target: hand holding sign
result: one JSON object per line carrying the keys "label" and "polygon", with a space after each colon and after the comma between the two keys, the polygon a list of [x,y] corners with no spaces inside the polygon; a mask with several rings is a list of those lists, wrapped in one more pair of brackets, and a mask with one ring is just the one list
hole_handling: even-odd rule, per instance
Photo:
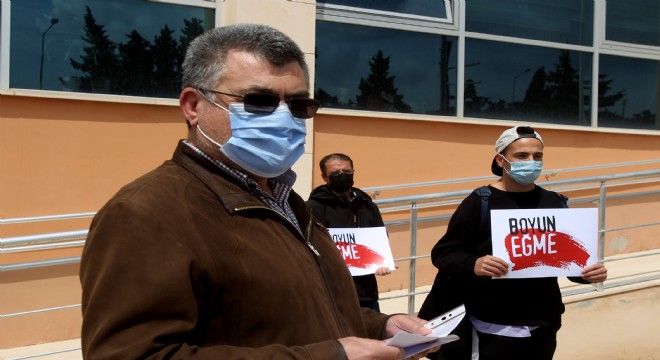
{"label": "hand holding sign", "polygon": [[475,274],[479,276],[483,276],[500,277],[505,275],[508,271],[509,266],[507,262],[495,256],[489,255],[479,257],[475,263],[474,270]]}
{"label": "hand holding sign", "polygon": [[374,274],[379,268],[386,267],[392,270],[396,270],[385,227],[371,227],[369,228],[330,228],[328,229],[332,238],[340,252],[352,275],[357,276],[370,274]]}

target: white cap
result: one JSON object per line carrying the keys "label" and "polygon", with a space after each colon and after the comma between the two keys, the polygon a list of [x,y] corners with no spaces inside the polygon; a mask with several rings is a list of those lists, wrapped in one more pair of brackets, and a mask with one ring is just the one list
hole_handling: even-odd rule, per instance
{"label": "white cap", "polygon": [[517,140],[521,138],[536,138],[544,145],[543,141],[541,137],[535,130],[530,127],[524,126],[516,126],[511,128],[504,131],[498,139],[495,144],[495,149],[497,153],[501,153],[512,143]]}
{"label": "white cap", "polygon": [[[504,131],[498,139],[495,144],[495,149],[498,154],[503,152],[509,145],[519,139],[524,138],[537,138],[543,146],[544,143],[540,135],[533,128],[526,126],[515,126]],[[491,166],[491,170],[494,175],[502,176],[502,168],[496,163],[496,156],[492,162]]]}

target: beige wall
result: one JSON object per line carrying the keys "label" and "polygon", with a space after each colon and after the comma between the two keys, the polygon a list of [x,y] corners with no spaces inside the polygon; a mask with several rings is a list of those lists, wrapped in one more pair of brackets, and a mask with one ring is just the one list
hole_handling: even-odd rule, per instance
{"label": "beige wall", "polygon": [[105,102],[48,99],[0,95],[0,142],[1,146],[0,161],[2,184],[0,188],[0,218],[10,218],[96,211],[119,187],[171,157],[178,139],[184,138],[187,133],[185,122],[177,107],[139,104],[116,104]]}
{"label": "beige wall", "polygon": [[[362,187],[370,187],[468,177],[491,176],[490,165],[495,152],[494,143],[504,129],[523,124],[504,121],[492,121],[488,123],[461,121],[448,122],[413,120],[404,117],[394,118],[388,114],[381,117],[343,116],[341,112],[317,115],[314,121],[315,130],[314,149],[315,162],[314,187],[322,183],[317,163],[323,155],[332,152],[344,152],[350,155],[355,163],[357,184]],[[550,124],[530,123],[541,134],[545,143],[544,169],[554,169],[660,158],[660,134],[629,134],[575,127],[562,129]],[[658,168],[658,164],[635,168],[636,170]],[[550,178],[557,181],[573,174],[567,174]]]}

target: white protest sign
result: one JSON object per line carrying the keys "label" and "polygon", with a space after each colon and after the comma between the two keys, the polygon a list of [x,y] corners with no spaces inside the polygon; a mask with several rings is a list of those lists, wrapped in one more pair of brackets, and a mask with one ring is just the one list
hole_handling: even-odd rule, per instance
{"label": "white protest sign", "polygon": [[386,267],[392,270],[396,270],[385,227],[370,227],[368,228],[328,228],[332,239],[335,243],[351,273],[354,276],[374,274],[377,268]]}
{"label": "white protest sign", "polygon": [[582,270],[587,266],[597,262],[598,233],[598,208],[578,208],[574,209],[560,208],[558,209],[537,209],[491,210],[491,224],[493,255],[509,262],[509,269],[508,274],[500,278],[523,278],[569,276],[579,276]]}

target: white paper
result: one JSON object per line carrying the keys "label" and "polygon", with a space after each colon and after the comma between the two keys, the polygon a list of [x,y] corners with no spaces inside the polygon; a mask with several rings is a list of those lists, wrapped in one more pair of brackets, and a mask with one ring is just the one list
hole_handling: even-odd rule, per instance
{"label": "white paper", "polygon": [[389,241],[385,227],[371,227],[367,228],[328,228],[331,238],[335,243],[352,275],[357,276],[370,274],[374,274],[377,269],[385,266],[391,270],[395,270],[394,259],[390,248]]}
{"label": "white paper", "polygon": [[582,270],[587,266],[597,262],[598,233],[597,219],[599,210],[595,208],[577,208],[573,209],[562,208],[558,209],[528,209],[506,210],[491,210],[491,223],[493,255],[502,259],[509,263],[509,272],[501,278],[523,278],[569,276],[579,276]]}

